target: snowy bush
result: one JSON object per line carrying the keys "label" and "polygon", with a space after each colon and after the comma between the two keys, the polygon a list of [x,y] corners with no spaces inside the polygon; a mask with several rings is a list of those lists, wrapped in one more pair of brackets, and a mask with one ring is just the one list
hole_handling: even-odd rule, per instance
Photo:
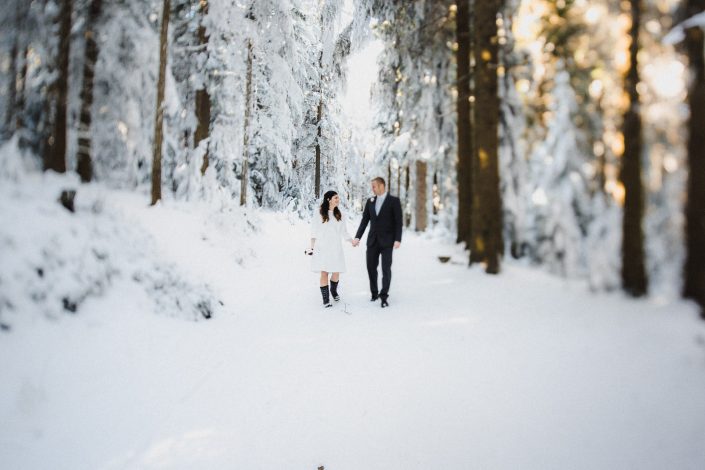
{"label": "snowy bush", "polygon": [[[159,259],[155,240],[130,221],[108,201],[101,186],[80,184],[76,174],[59,175],[52,172],[19,174],[11,169],[28,166],[16,147],[14,139],[0,149],[0,166],[3,170],[0,186],[0,256],[0,320],[6,329],[12,322],[12,316],[36,312],[55,319],[66,313],[77,313],[88,298],[103,296],[119,280],[133,281],[141,285],[160,313],[186,319],[210,318],[221,306],[207,286],[190,280],[172,266]],[[77,190],[74,214],[67,210],[58,201],[59,194],[66,189]]]}

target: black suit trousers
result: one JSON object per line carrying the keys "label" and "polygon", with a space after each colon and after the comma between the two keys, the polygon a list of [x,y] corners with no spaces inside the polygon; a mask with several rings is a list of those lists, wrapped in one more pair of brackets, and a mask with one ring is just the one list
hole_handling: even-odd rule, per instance
{"label": "black suit trousers", "polygon": [[[367,270],[370,283],[370,290],[373,295],[378,295],[383,298],[387,298],[391,282],[391,271],[393,247],[382,247],[377,241],[372,244],[367,246],[366,257]],[[382,290],[378,292],[378,268],[380,256],[382,260]]]}

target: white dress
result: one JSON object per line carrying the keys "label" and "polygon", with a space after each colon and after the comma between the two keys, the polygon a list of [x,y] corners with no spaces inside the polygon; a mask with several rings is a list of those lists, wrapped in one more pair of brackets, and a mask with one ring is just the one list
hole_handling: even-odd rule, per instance
{"label": "white dress", "polygon": [[344,215],[339,222],[335,217],[332,211],[329,211],[329,220],[324,224],[318,210],[313,216],[311,224],[311,238],[315,238],[314,248],[311,263],[311,269],[315,272],[344,272],[346,268],[342,244],[342,240],[350,241],[352,238],[349,234],[346,225]]}

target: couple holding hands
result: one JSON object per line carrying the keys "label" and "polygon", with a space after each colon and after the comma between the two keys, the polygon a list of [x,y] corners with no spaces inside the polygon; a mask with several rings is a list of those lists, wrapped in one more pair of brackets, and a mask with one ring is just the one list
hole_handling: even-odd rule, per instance
{"label": "couple holding hands", "polygon": [[[386,190],[385,180],[379,176],[370,181],[374,197],[368,199],[362,215],[362,219],[354,239],[349,235],[344,218],[339,208],[340,198],[335,191],[326,191],[319,209],[313,217],[311,224],[311,247],[306,253],[312,255],[311,266],[313,272],[320,272],[320,288],[324,307],[331,307],[330,296],[337,302],[340,298],[338,291],[340,273],[345,271],[345,260],[342,247],[342,240],[351,242],[353,247],[357,247],[369,222],[370,228],[367,239],[366,263],[370,285],[371,301],[381,300],[381,308],[389,307],[388,298],[391,279],[392,250],[400,247],[402,232],[402,212],[399,198],[389,195]],[[380,257],[382,261],[382,290],[378,290],[377,273]]]}

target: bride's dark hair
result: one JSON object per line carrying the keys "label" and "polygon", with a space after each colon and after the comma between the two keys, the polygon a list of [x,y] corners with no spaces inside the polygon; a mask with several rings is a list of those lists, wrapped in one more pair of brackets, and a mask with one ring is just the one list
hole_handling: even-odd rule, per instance
{"label": "bride's dark hair", "polygon": [[[323,223],[326,223],[329,219],[328,213],[330,209],[330,199],[338,194],[334,191],[329,191],[324,194],[322,203],[320,207],[320,212],[322,219]],[[341,221],[342,215],[337,206],[336,206],[333,211],[336,220]]]}

